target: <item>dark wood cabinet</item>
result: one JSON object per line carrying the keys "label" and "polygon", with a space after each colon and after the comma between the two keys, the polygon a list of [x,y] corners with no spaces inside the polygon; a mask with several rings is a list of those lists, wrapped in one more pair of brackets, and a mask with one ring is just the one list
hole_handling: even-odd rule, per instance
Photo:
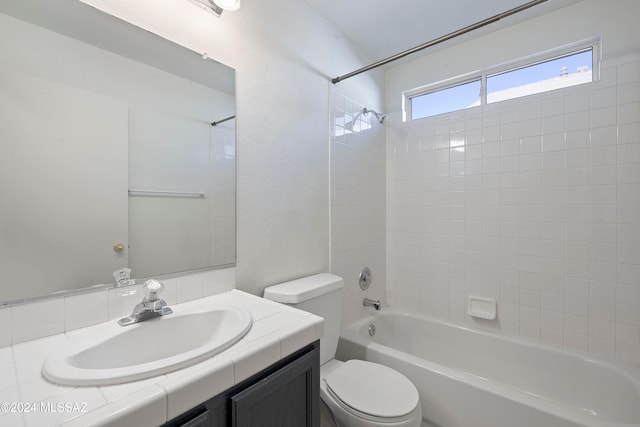
{"label": "dark wood cabinet", "polygon": [[319,427],[319,412],[320,408],[319,395],[319,341],[303,348],[223,393],[210,399],[164,425],[167,427]]}

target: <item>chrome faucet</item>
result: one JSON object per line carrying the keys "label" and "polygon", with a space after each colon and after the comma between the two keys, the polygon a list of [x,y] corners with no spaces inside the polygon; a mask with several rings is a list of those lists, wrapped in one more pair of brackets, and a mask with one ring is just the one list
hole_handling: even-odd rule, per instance
{"label": "chrome faucet", "polygon": [[130,316],[122,318],[118,322],[121,326],[125,326],[173,313],[171,308],[167,306],[166,302],[158,297],[159,293],[165,288],[163,284],[155,280],[147,280],[143,288],[145,296],[141,302],[135,306]]}
{"label": "chrome faucet", "polygon": [[363,306],[368,307],[374,307],[376,311],[381,309],[381,304],[379,300],[373,300],[368,298],[364,298],[363,302]]}

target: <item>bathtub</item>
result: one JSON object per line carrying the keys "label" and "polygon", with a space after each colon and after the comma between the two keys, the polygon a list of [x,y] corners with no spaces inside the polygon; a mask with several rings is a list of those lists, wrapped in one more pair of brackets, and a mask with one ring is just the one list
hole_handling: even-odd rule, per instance
{"label": "bathtub", "polygon": [[[470,329],[419,315],[382,310],[346,328],[341,334],[337,355],[340,360],[362,359],[380,363],[396,369],[412,380],[420,393],[424,425],[448,427],[640,427],[640,369],[596,360],[589,357],[516,339]],[[375,326],[375,334],[369,336],[370,324]]]}

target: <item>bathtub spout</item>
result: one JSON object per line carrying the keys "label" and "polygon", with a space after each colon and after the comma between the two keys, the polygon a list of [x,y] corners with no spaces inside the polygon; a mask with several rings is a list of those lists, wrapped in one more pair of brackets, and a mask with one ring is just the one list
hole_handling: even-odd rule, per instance
{"label": "bathtub spout", "polygon": [[368,307],[374,307],[376,311],[381,309],[381,304],[379,300],[373,300],[368,298],[364,298],[363,302],[363,306]]}

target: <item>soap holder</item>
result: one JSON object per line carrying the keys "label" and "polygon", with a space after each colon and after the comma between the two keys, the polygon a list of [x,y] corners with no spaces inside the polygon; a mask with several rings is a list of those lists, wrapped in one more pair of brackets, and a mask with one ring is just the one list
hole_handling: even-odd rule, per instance
{"label": "soap holder", "polygon": [[470,295],[469,297],[468,310],[468,314],[473,317],[489,320],[493,320],[496,318],[497,308],[497,303],[495,299],[485,297]]}

